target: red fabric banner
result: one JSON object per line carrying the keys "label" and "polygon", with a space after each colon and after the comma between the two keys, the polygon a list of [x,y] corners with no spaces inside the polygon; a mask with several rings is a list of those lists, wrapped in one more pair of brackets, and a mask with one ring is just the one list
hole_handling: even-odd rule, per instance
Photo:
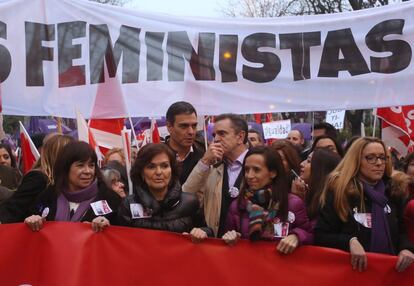
{"label": "red fabric banner", "polygon": [[240,241],[235,247],[229,247],[219,240],[210,239],[200,244],[193,244],[188,236],[172,233],[112,226],[101,233],[93,233],[88,223],[65,223],[47,222],[39,233],[34,233],[22,224],[0,225],[0,285],[7,285],[100,285],[233,285],[333,285],[337,286],[374,285],[412,285],[414,278],[414,265],[402,273],[395,272],[396,257],[377,254],[368,254],[368,270],[361,273],[351,270],[349,254],[338,250],[306,246],[301,247],[291,255],[281,255],[275,252],[275,243]]}
{"label": "red fabric banner", "polygon": [[408,106],[401,106],[385,108],[377,108],[377,116],[383,120],[382,125],[382,138],[386,144],[394,148],[403,156],[410,152],[414,152],[414,132],[412,131],[414,127],[414,105]]}

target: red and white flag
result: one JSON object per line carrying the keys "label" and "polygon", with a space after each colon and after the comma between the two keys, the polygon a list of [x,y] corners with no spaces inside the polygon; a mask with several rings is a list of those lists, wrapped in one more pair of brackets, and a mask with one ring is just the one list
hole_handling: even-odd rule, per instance
{"label": "red and white flag", "polygon": [[21,152],[21,158],[23,170],[24,175],[25,174],[31,170],[33,166],[40,157],[40,155],[37,149],[31,139],[23,124],[19,121],[20,127]]}
{"label": "red and white flag", "polygon": [[103,159],[103,155],[97,143],[95,138],[82,114],[78,111],[76,111],[76,115],[78,132],[78,139],[79,141],[83,141],[89,144],[95,151],[97,155],[99,164],[100,166]]}
{"label": "red and white flag", "polygon": [[154,119],[151,119],[151,124],[149,129],[144,130],[143,135],[144,137],[142,141],[141,146],[142,147],[147,144],[152,143],[160,143],[161,141],[161,139],[157,124],[156,119],[152,118]]}
{"label": "red and white flag", "polygon": [[118,148],[122,148],[122,143],[121,132],[124,126],[125,116],[128,114],[125,106],[121,84],[119,82],[117,77],[112,78],[108,76],[107,70],[105,68],[105,82],[98,84],[97,93],[95,99],[94,104],[89,122],[89,126],[92,133],[103,154],[114,147]]}
{"label": "red and white flag", "polygon": [[150,142],[153,143],[159,143],[161,142],[160,135],[157,124],[156,119],[153,118],[151,121],[151,125],[150,132],[151,138]]}
{"label": "red and white flag", "polygon": [[382,140],[389,146],[394,148],[403,156],[410,152],[414,152],[414,104],[409,106],[401,106],[385,108],[378,108],[376,112],[377,116],[382,119]]}

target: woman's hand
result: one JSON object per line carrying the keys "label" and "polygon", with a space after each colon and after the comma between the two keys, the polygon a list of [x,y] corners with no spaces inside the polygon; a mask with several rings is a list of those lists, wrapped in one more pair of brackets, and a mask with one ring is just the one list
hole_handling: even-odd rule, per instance
{"label": "woman's hand", "polygon": [[396,266],[396,270],[399,272],[401,272],[408,268],[414,261],[414,254],[410,251],[406,249],[403,250],[399,252],[397,263]]}
{"label": "woman's hand", "polygon": [[207,233],[200,228],[193,228],[189,234],[193,243],[199,243],[201,242],[208,237]]}
{"label": "woman's hand", "polygon": [[350,249],[351,259],[351,263],[353,270],[357,270],[360,272],[365,271],[367,268],[367,256],[365,251],[363,247],[360,243],[356,238],[352,238],[349,243]]}
{"label": "woman's hand", "polygon": [[304,200],[306,193],[307,189],[307,185],[306,184],[303,180],[299,178],[295,178],[292,182],[291,189],[291,193],[292,193],[298,196]]}
{"label": "woman's hand", "polygon": [[24,223],[33,231],[39,231],[42,227],[45,220],[45,219],[38,215],[34,215],[27,217],[24,221]]}
{"label": "woman's hand", "polygon": [[109,226],[110,224],[109,220],[102,216],[97,216],[99,217],[94,218],[91,223],[92,229],[95,232],[102,232],[105,228]]}
{"label": "woman's hand", "polygon": [[233,230],[225,233],[222,237],[225,243],[231,246],[235,245],[240,237],[241,237],[241,234]]}
{"label": "woman's hand", "polygon": [[277,246],[277,251],[278,251],[283,254],[289,254],[293,252],[297,247],[299,243],[299,240],[297,235],[295,234],[291,234],[281,240],[280,241]]}

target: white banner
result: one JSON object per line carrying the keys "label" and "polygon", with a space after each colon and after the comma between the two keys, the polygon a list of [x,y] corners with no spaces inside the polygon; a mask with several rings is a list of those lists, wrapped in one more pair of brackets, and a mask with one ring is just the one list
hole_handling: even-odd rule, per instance
{"label": "white banner", "polygon": [[265,139],[283,139],[287,138],[288,134],[291,130],[291,120],[289,119],[290,120],[271,121],[273,122],[264,123],[262,124],[263,128],[264,136]]}
{"label": "white banner", "polygon": [[[190,101],[200,114],[277,112],[284,111],[309,111],[339,109],[353,109],[414,104],[413,88],[414,76],[413,54],[414,32],[414,1],[354,12],[326,15],[257,19],[231,19],[189,18],[147,13],[80,0],[2,0],[0,4],[0,86],[4,113],[20,115],[51,115],[74,118],[76,108],[86,117],[155,116],[164,115],[169,105],[178,100]],[[103,100],[94,100],[98,93]]]}

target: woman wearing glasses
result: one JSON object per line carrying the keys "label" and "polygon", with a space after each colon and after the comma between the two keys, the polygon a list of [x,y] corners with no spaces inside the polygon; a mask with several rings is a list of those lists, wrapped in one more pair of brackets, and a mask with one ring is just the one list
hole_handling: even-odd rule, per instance
{"label": "woman wearing glasses", "polygon": [[388,152],[383,142],[376,138],[365,137],[357,140],[350,148],[341,162],[333,172],[329,178],[321,198],[321,211],[314,231],[316,244],[323,246],[336,248],[351,252],[351,264],[354,270],[364,271],[368,266],[366,252],[373,252],[397,255],[396,271],[402,271],[411,265],[414,260],[414,246],[408,239],[403,221],[403,203],[406,192],[393,186],[391,177],[392,167]]}

